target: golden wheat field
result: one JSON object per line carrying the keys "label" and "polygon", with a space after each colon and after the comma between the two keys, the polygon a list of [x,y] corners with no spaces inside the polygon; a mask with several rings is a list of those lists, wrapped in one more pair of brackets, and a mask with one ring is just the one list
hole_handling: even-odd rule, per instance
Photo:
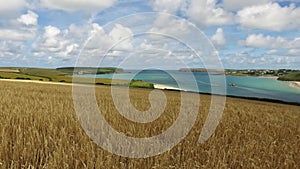
{"label": "golden wheat field", "polygon": [[[232,98],[228,98],[223,116],[221,121],[212,137],[203,144],[197,143],[200,132],[206,118],[210,104],[210,95],[200,95],[201,105],[196,123],[186,138],[171,150],[160,155],[142,159],[136,159],[120,157],[98,147],[84,132],[77,119],[72,100],[72,86],[41,84],[5,82],[0,81],[0,168],[75,168],[167,168],[185,168],[189,169],[196,168],[300,168],[300,107],[296,106]],[[179,92],[171,91],[164,91],[168,100],[168,104],[163,115],[159,119],[147,124],[136,124],[119,115],[113,104],[109,86],[96,86],[96,92],[98,104],[108,122],[117,130],[129,136],[141,137],[152,136],[162,132],[172,125],[178,114],[180,98]],[[140,110],[147,110],[149,106],[148,95],[151,89],[136,89],[132,88],[130,94],[132,103]]]}

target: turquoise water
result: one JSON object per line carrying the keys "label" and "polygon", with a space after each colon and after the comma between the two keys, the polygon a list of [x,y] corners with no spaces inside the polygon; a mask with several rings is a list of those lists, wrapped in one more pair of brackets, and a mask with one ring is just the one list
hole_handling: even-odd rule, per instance
{"label": "turquoise water", "polygon": [[[97,78],[122,79],[131,80],[129,79],[141,80],[153,83],[169,85],[175,87],[179,87],[184,90],[197,92],[218,94],[245,97],[251,97],[284,101],[287,102],[293,102],[300,103],[300,89],[293,86],[288,82],[279,81],[275,79],[262,78],[256,77],[248,77],[230,76],[226,76],[226,81],[221,85],[222,80],[223,76],[216,74],[210,74],[209,77],[207,73],[199,72],[190,73],[177,71],[167,71],[167,72],[156,70],[150,70],[138,72],[133,70],[129,73],[111,74],[104,74],[96,75]],[[95,77],[95,75],[80,75],[80,77]],[[236,87],[232,87],[227,84],[233,83],[237,85]]]}

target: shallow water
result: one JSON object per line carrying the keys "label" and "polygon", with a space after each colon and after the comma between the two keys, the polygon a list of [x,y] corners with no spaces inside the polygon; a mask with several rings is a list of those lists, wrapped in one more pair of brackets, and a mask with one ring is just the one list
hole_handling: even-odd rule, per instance
{"label": "shallow water", "polygon": [[[174,71],[167,71],[167,72],[156,70],[139,71],[131,70],[130,73],[108,74],[104,74],[96,75],[97,78],[122,79],[131,80],[129,79],[141,80],[153,83],[169,85],[175,87],[179,87],[184,90],[197,92],[218,94],[227,95],[246,97],[251,97],[269,99],[284,101],[289,102],[293,102],[300,103],[300,89],[290,84],[289,82],[279,81],[275,79],[255,77],[225,76],[227,77],[214,73],[216,74],[211,73],[209,76],[207,73],[199,72],[190,73],[186,72]],[[80,75],[80,77],[95,77],[95,75]],[[227,84],[236,84],[236,87],[232,87]],[[227,81],[221,81],[225,79]]]}

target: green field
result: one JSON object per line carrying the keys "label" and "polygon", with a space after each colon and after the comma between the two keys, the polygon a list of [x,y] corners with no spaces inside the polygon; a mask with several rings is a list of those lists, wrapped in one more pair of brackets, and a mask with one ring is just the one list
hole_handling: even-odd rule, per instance
{"label": "green field", "polygon": [[41,77],[30,75],[25,74],[21,73],[9,72],[0,72],[0,78],[3,79],[17,79],[30,80],[34,80],[47,81],[50,79],[42,77]]}
{"label": "green field", "polygon": [[[72,83],[73,81],[72,74],[73,76],[73,68],[61,68],[55,69],[33,68],[0,68],[0,78],[5,79],[10,79],[31,80],[35,80],[51,82],[59,82]],[[147,82],[132,80],[133,81],[124,80],[120,80],[102,79],[98,78],[94,79],[82,78],[76,78],[77,81],[74,81],[74,83],[94,83],[98,85],[116,85],[136,87],[145,88],[153,88],[153,84]],[[121,69],[111,68],[98,68],[97,71],[102,74],[105,73],[121,72],[122,70]],[[86,68],[82,68],[82,70],[86,71],[90,69]],[[9,70],[20,71],[18,72],[10,72]]]}
{"label": "green field", "polygon": [[278,81],[279,80],[288,81],[300,81],[300,71],[296,71],[298,72],[293,72],[289,73],[286,75],[279,77]]}
{"label": "green field", "polygon": [[82,67],[77,68],[73,67],[60,67],[62,68],[57,68],[56,70],[64,72],[69,74],[73,74],[73,72],[78,73],[87,74],[91,73],[100,74],[117,73],[121,73],[125,71],[124,70],[119,68],[108,67],[98,68]]}

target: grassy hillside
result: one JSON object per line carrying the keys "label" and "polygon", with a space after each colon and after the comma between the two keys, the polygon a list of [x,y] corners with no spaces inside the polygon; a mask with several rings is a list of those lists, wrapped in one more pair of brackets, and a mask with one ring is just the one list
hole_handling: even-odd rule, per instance
{"label": "grassy hillside", "polygon": [[[17,79],[17,77],[21,77],[19,79],[33,80],[50,81],[58,82],[62,81],[67,82],[72,82],[72,77],[67,75],[69,75],[69,74],[65,72],[56,70],[54,69],[33,68],[9,68],[3,69],[5,68],[0,68],[0,70],[5,70],[7,71],[0,71],[0,75],[2,78],[9,79]],[[17,72],[12,72],[6,70],[17,70],[19,71]]]}
{"label": "grassy hillside", "polygon": [[300,71],[294,71],[296,72],[291,72],[285,75],[278,78],[278,80],[289,81],[300,81]]}
{"label": "grassy hillside", "polygon": [[115,73],[119,73],[124,72],[123,69],[110,67],[97,68],[87,67],[77,67],[79,68],[71,67],[63,67],[55,69],[63,72],[66,72],[70,74],[74,74],[73,73],[75,69],[75,73],[87,74],[92,73],[100,74]]}
{"label": "grassy hillside", "polygon": [[[29,80],[50,81],[55,82],[59,82],[72,83],[73,81],[72,75],[73,73],[73,69],[75,68],[64,68],[54,69],[32,68],[0,68],[0,79],[12,79]],[[132,87],[149,88],[153,89],[153,84],[146,82],[138,81],[118,80],[104,79],[98,78],[94,79],[80,78],[76,78],[77,81],[74,81],[74,83],[94,83],[100,85],[119,85],[123,86],[125,85],[129,85]],[[106,72],[107,73],[117,72],[122,71],[121,69],[111,68],[99,68],[98,71],[102,73]],[[81,68],[85,70],[87,69]]]}
{"label": "grassy hillside", "polygon": [[30,75],[22,74],[24,73],[14,72],[0,72],[0,79],[19,79],[30,80],[34,80],[47,81],[48,79],[49,78],[39,77]]}
{"label": "grassy hillside", "polygon": [[[105,168],[228,168],[300,168],[300,144],[299,140],[300,134],[300,117],[299,106],[294,106],[231,98],[228,98],[222,119],[213,136],[203,144],[197,144],[198,137],[207,115],[210,104],[210,96],[201,94],[199,114],[195,125],[187,137],[179,144],[169,151],[154,157],[143,159],[132,159],[116,156],[100,148],[88,138],[79,124],[73,106],[71,86],[5,82],[0,82],[0,89],[0,168]],[[107,121],[117,130],[129,136],[140,137],[148,137],[161,133],[171,126],[177,117],[180,106],[180,92],[164,91],[168,101],[164,114],[158,119],[148,124],[138,124],[130,121],[118,114],[113,104],[109,86],[97,86],[96,91],[97,102]],[[131,88],[130,93],[132,103],[140,110],[146,110],[150,107],[148,99],[149,89],[143,89]]]}

